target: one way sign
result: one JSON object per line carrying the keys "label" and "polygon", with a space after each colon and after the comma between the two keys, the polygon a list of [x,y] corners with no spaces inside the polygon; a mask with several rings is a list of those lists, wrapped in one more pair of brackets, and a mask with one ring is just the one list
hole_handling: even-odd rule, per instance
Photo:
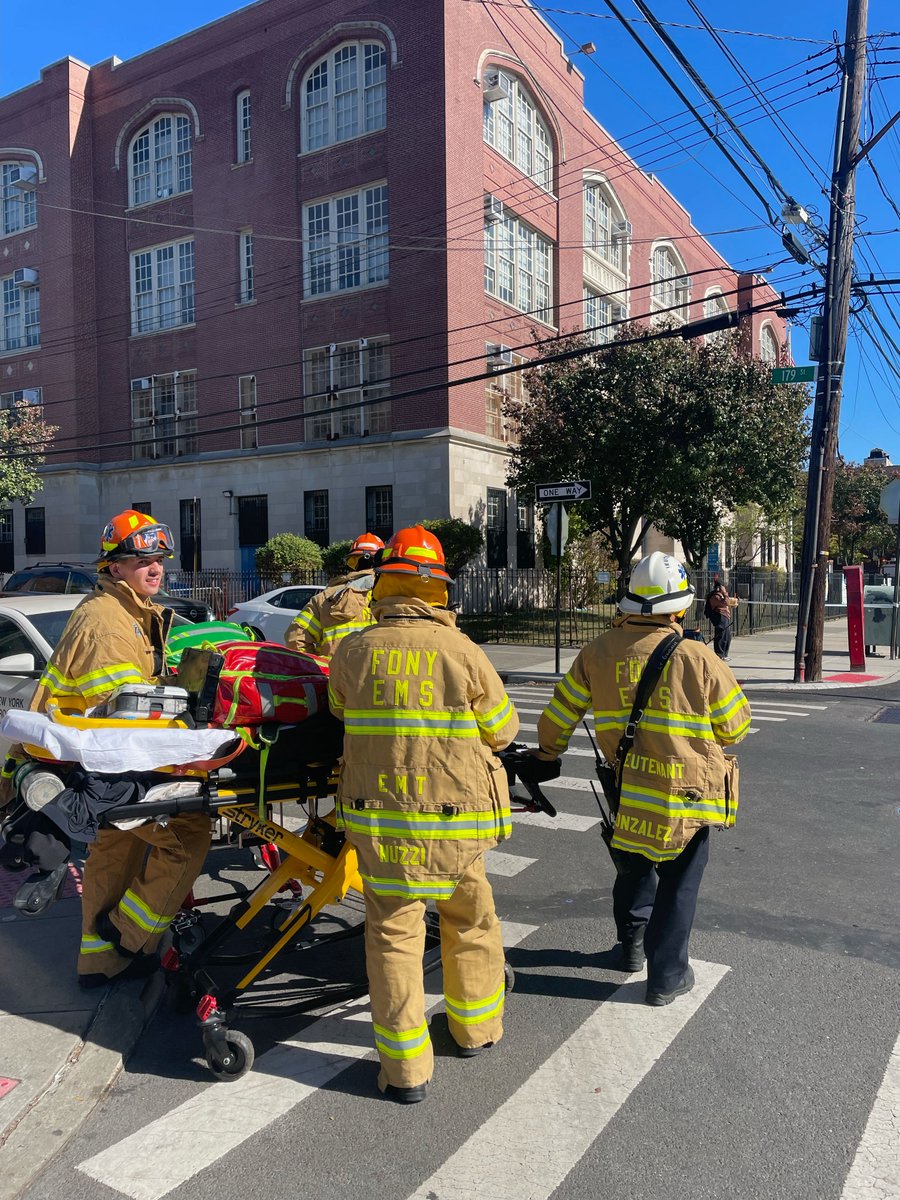
{"label": "one way sign", "polygon": [[537,502],[555,502],[584,500],[591,498],[591,482],[587,480],[539,485],[535,488]]}

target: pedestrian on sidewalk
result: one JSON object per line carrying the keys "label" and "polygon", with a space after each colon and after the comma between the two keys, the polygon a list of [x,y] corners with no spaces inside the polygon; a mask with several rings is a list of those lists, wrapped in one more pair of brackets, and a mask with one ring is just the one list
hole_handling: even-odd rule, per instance
{"label": "pedestrian on sidewalk", "polygon": [[708,859],[710,828],[733,825],[737,806],[737,764],[722,749],[742,740],[750,724],[750,707],[731,670],[695,641],[681,638],[683,617],[695,598],[683,566],[672,557],[656,551],[635,566],[612,628],[582,649],[538,721],[539,757],[550,761],[564,753],[574,729],[592,707],[597,741],[606,759],[616,764],[620,741],[632,716],[637,688],[651,655],[674,634],[679,638],[645,705],[631,749],[618,767],[619,802],[609,847],[617,873],[613,891],[613,907],[624,972],[638,971],[647,959],[647,1004],[663,1006],[692,989],[695,979],[689,963],[689,942],[702,875]]}
{"label": "pedestrian on sidewalk", "polygon": [[705,603],[704,614],[714,626],[714,653],[724,661],[728,661],[732,632],[732,612],[739,602],[737,598],[731,597],[725,584],[717,579],[715,585],[707,595]]}
{"label": "pedestrian on sidewalk", "polygon": [[455,615],[447,609],[449,575],[439,539],[419,525],[396,532],[376,562],[372,612],[376,623],[340,641],[330,664],[329,691],[332,713],[345,722],[344,754],[337,799],[337,823],[357,852],[366,908],[366,958],[375,1041],[380,1063],[378,1086],[388,1099],[407,1104],[424,1100],[434,1061],[426,1014],[422,968],[426,900],[434,900],[439,914],[447,1022],[461,1058],[472,1057],[501,1038],[505,983],[501,931],[484,865],[484,852],[511,835],[511,819],[505,770],[495,753],[509,744],[518,732],[518,716],[486,654],[457,628]]}

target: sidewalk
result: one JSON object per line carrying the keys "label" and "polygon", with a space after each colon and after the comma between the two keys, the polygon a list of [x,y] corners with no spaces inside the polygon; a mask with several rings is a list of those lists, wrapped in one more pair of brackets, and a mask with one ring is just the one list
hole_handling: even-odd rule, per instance
{"label": "sidewalk", "polygon": [[[890,661],[887,647],[878,647],[878,656],[866,659],[865,671],[850,672],[846,618],[826,622],[823,651],[823,680],[819,683],[797,684],[793,683],[795,630],[787,629],[733,638],[730,649],[729,664],[740,683],[747,688],[772,688],[804,692],[814,692],[848,686],[876,686],[900,680],[900,660]],[[505,682],[511,683],[554,679],[554,647],[505,644],[484,644],[483,648]],[[560,655],[561,672],[568,671],[577,653],[577,648],[562,647]]]}

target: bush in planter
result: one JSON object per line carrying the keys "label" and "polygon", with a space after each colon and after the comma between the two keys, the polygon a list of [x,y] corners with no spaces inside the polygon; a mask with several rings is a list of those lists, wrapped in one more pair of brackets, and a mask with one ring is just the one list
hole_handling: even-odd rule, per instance
{"label": "bush in planter", "polygon": [[270,579],[279,579],[287,575],[292,583],[301,583],[305,575],[321,569],[323,564],[322,553],[318,545],[308,539],[294,533],[284,532],[273,536],[265,545],[258,548],[255,557],[256,567],[261,576]]}

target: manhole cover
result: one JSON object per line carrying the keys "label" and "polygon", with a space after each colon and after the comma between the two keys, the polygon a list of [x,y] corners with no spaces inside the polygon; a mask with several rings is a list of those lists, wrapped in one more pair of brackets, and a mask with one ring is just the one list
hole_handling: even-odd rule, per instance
{"label": "manhole cover", "polygon": [[900,724],[900,706],[890,708],[883,708],[872,717],[872,721],[878,723]]}

